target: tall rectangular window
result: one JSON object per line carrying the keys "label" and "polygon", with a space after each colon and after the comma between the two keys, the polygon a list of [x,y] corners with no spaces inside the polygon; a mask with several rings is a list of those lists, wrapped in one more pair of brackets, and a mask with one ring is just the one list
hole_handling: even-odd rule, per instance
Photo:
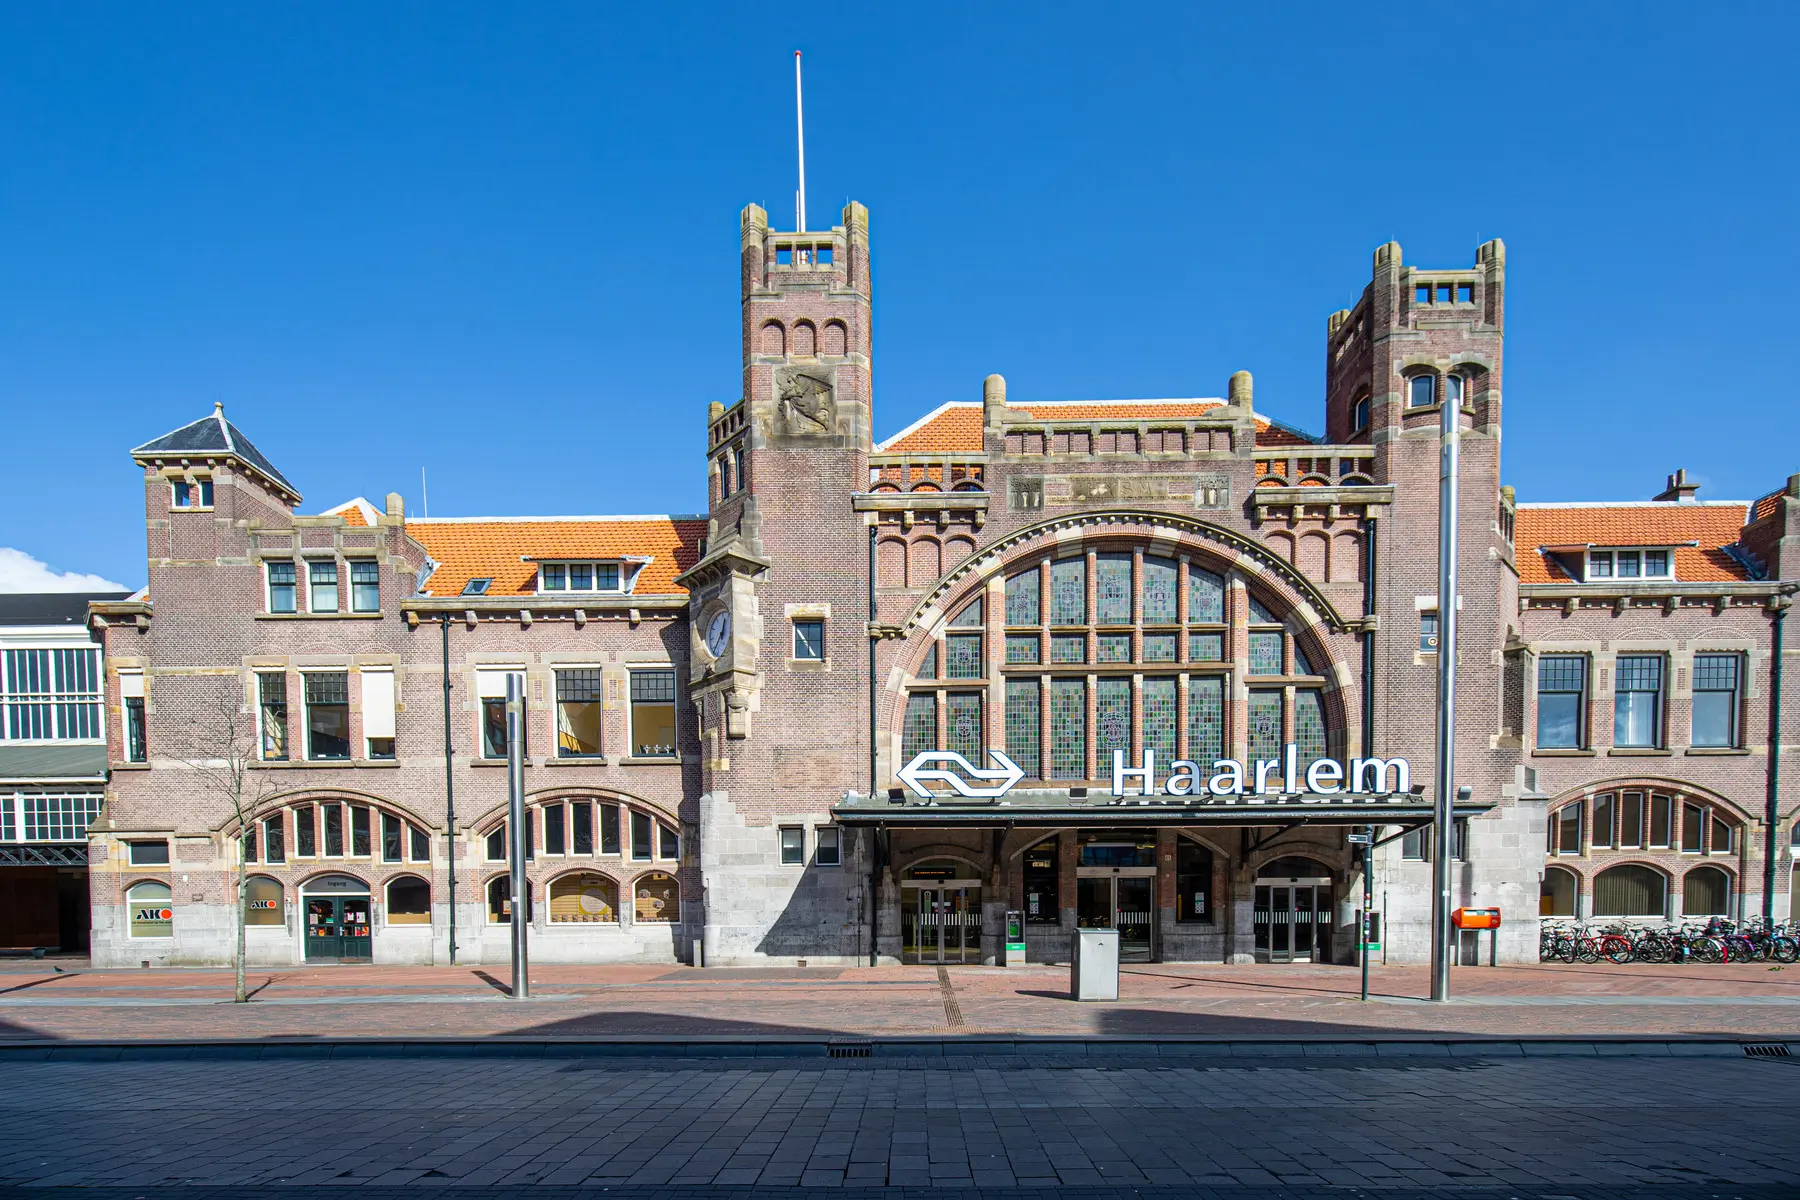
{"label": "tall rectangular window", "polygon": [[675,713],[676,683],[674,670],[638,670],[631,673],[631,710],[632,754],[637,757],[668,757],[677,754]]}
{"label": "tall rectangular window", "polygon": [[793,639],[792,654],[796,660],[822,661],[825,657],[824,636],[824,621],[817,619],[798,619],[793,622]]}
{"label": "tall rectangular window", "polygon": [[1159,771],[1176,759],[1178,720],[1177,680],[1171,677],[1150,677],[1143,680],[1141,696],[1142,716],[1141,724],[1143,750],[1155,752]]}
{"label": "tall rectangular window", "polygon": [[780,862],[785,865],[799,865],[804,863],[804,831],[803,827],[786,826],[779,829],[780,851]]}
{"label": "tall rectangular window", "polygon": [[1142,605],[1142,621],[1146,624],[1170,624],[1177,621],[1178,565],[1175,560],[1147,555],[1143,560]]}
{"label": "tall rectangular window", "polygon": [[1623,849],[1641,848],[1644,843],[1644,795],[1637,792],[1620,793],[1618,801],[1619,816],[1618,823],[1618,846]]}
{"label": "tall rectangular window", "polygon": [[268,588],[268,611],[277,614],[291,614],[297,612],[297,596],[296,565],[291,561],[270,561],[266,565]]}
{"label": "tall rectangular window", "polygon": [[371,826],[370,809],[363,805],[350,805],[352,855],[358,857],[367,857],[371,855]]}
{"label": "tall rectangular window", "polygon": [[1213,858],[1210,850],[1188,838],[1177,836],[1176,888],[1177,896],[1177,921],[1184,923],[1211,923],[1213,919],[1210,895],[1213,889]]}
{"label": "tall rectangular window", "polygon": [[1249,692],[1247,697],[1248,735],[1248,754],[1251,762],[1246,764],[1247,769],[1252,770],[1254,761],[1278,760],[1282,741],[1283,696],[1279,690],[1259,690]]}
{"label": "tall rectangular window", "polygon": [[842,863],[841,829],[835,826],[819,827],[815,833],[815,863],[820,866],[838,866]]}
{"label": "tall rectangular window", "polygon": [[339,609],[339,593],[337,565],[335,560],[313,560],[308,563],[310,589],[309,600],[309,611],[315,613],[336,613]]}
{"label": "tall rectangular window", "polygon": [[312,858],[316,856],[316,821],[314,805],[304,804],[295,806],[292,810],[294,823],[295,845],[295,856],[302,858]]}
{"label": "tall rectangular window", "polygon": [[1655,849],[1666,849],[1671,847],[1672,817],[1672,800],[1670,796],[1653,794],[1650,798],[1650,834],[1649,847]]}
{"label": "tall rectangular window", "polygon": [[1008,679],[1006,683],[1005,711],[1006,751],[1028,778],[1037,779],[1042,777],[1040,730],[1041,725],[1040,684],[1037,679]]}
{"label": "tall rectangular window", "polygon": [[284,823],[282,814],[278,813],[263,823],[262,827],[264,838],[267,862],[271,864],[281,864],[286,862],[286,851],[284,833]]}
{"label": "tall rectangular window", "polygon": [[1084,679],[1057,679],[1050,681],[1050,723],[1051,779],[1081,779],[1086,777],[1086,688]]}
{"label": "tall rectangular window", "polygon": [[910,693],[907,698],[902,730],[902,758],[909,762],[919,754],[937,749],[936,693],[927,691]]}
{"label": "tall rectangular window", "polygon": [[344,853],[344,830],[341,804],[333,802],[319,805],[323,821],[323,831],[324,854],[328,857],[342,857]]}
{"label": "tall rectangular window", "polygon": [[1051,563],[1051,623],[1055,625],[1077,625],[1086,623],[1086,563],[1084,558],[1067,558]]}
{"label": "tall rectangular window", "polygon": [[983,634],[949,634],[945,638],[945,677],[952,679],[978,679],[983,677],[984,669],[982,648]]}
{"label": "tall rectangular window", "polygon": [[[483,758],[504,759],[508,754],[508,728],[506,708],[507,684],[509,679],[515,680],[517,693],[522,699],[525,695],[526,676],[522,671],[501,669],[483,669],[477,671],[477,688],[481,705],[481,729]],[[521,752],[528,753],[529,740],[525,730],[526,721],[521,721]]]}
{"label": "tall rectangular window", "polygon": [[946,749],[960,754],[978,766],[984,765],[983,708],[983,692],[951,692],[946,697]]}
{"label": "tall rectangular window", "polygon": [[359,613],[375,613],[380,611],[379,565],[377,560],[350,560],[351,600],[352,611]]}
{"label": "tall rectangular window", "polygon": [[405,848],[404,841],[404,824],[397,816],[383,811],[381,815],[381,829],[382,861],[391,863],[403,861]]}
{"label": "tall rectangular window", "polygon": [[1191,566],[1189,573],[1189,621],[1197,623],[1222,623],[1224,619],[1224,603],[1225,581],[1223,576]]}
{"label": "tall rectangular window", "polygon": [[572,852],[577,855],[592,855],[594,851],[593,820],[593,805],[591,801],[578,800],[570,802],[570,813]]}
{"label": "tall rectangular window", "polygon": [[1224,756],[1224,681],[1222,677],[1209,675],[1190,677],[1188,700],[1189,758],[1206,768]]}
{"label": "tall rectangular window", "polygon": [[1096,623],[1103,625],[1119,625],[1132,623],[1132,556],[1128,553],[1103,553],[1096,556]]}
{"label": "tall rectangular window", "polygon": [[546,853],[560,855],[566,853],[566,820],[564,807],[559,803],[551,803],[543,807],[544,825],[544,848]]}
{"label": "tall rectangular window", "polygon": [[1581,655],[1553,654],[1539,659],[1538,684],[1537,747],[1541,749],[1577,749],[1584,745],[1585,726],[1587,658]]}
{"label": "tall rectangular window", "polygon": [[648,815],[633,810],[630,815],[631,845],[631,856],[634,861],[647,861],[653,858],[654,847],[651,820]]}
{"label": "tall rectangular window", "polygon": [[675,829],[667,825],[658,823],[657,827],[658,845],[658,857],[666,861],[677,861],[680,857],[680,838]]}
{"label": "tall rectangular window", "polygon": [[1110,776],[1114,751],[1122,751],[1130,764],[1132,736],[1132,686],[1130,678],[1100,678],[1096,683],[1096,770],[1103,777]]}
{"label": "tall rectangular window", "polygon": [[1300,768],[1304,772],[1314,761],[1327,757],[1329,752],[1327,730],[1321,691],[1311,689],[1300,689],[1295,692],[1295,726],[1294,737]]}
{"label": "tall rectangular window", "polygon": [[594,757],[602,754],[603,703],[603,671],[598,668],[557,670],[555,675],[557,699],[557,753],[559,757]]}
{"label": "tall rectangular window", "polygon": [[1254,631],[1249,634],[1248,650],[1249,654],[1248,675],[1283,675],[1283,634],[1278,631]]}
{"label": "tall rectangular window", "polygon": [[600,820],[600,851],[601,855],[616,856],[621,854],[621,827],[619,805],[603,802],[598,805]]}
{"label": "tall rectangular window", "polygon": [[1694,658],[1691,744],[1697,747],[1728,748],[1738,746],[1739,734],[1741,656],[1736,654],[1697,654]]}
{"label": "tall rectangular window", "polygon": [[1040,624],[1040,570],[1032,569],[1008,578],[1006,582],[1006,624],[1010,626],[1036,626]]}
{"label": "tall rectangular window", "polygon": [[412,861],[419,862],[428,862],[430,858],[429,836],[425,830],[408,825],[408,830],[410,841],[410,853]]}
{"label": "tall rectangular window", "polygon": [[361,672],[363,730],[366,757],[371,760],[391,760],[395,758],[395,714],[396,710],[395,675],[391,669],[364,668]]}
{"label": "tall rectangular window", "polygon": [[304,677],[308,737],[307,758],[317,760],[337,760],[350,758],[348,695],[348,675],[344,672],[307,673]]}
{"label": "tall rectangular window", "polygon": [[287,675],[283,672],[264,672],[257,675],[261,729],[261,757],[266,761],[286,761],[289,757],[289,717]]}
{"label": "tall rectangular window", "polygon": [[145,677],[142,672],[121,672],[119,679],[124,721],[123,736],[126,762],[142,763],[147,761],[147,737],[145,695]]}
{"label": "tall rectangular window", "polygon": [[1615,820],[1615,800],[1612,794],[1608,793],[1595,796],[1593,803],[1592,847],[1599,849],[1609,849],[1613,847]]}
{"label": "tall rectangular window", "polygon": [[1663,659],[1660,655],[1622,655],[1617,658],[1614,674],[1615,684],[1615,711],[1614,744],[1621,747],[1652,748],[1660,745]]}

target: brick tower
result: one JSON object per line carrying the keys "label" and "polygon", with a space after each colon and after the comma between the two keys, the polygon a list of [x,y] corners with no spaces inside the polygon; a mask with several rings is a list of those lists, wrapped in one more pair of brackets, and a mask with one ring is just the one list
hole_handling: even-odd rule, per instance
{"label": "brick tower", "polygon": [[817,833],[838,796],[868,780],[868,701],[862,677],[866,645],[867,535],[847,496],[866,490],[871,437],[871,302],[867,209],[853,201],[831,231],[773,233],[762,207],[748,206],[741,217],[743,396],[730,408],[715,404],[709,420],[709,539],[704,558],[688,575],[694,643],[692,684],[704,745],[701,846],[708,887],[704,949],[709,964],[804,955],[853,959],[865,936],[861,874],[849,868],[847,848],[819,853]]}

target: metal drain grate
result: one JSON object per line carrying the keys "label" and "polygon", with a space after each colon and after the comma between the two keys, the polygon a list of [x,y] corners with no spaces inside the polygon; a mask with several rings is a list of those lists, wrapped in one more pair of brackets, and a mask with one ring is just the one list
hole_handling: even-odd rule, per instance
{"label": "metal drain grate", "polygon": [[852,1058],[867,1058],[872,1056],[872,1043],[867,1041],[843,1041],[828,1043],[828,1056],[833,1059]]}
{"label": "metal drain grate", "polygon": [[1747,1044],[1742,1047],[1747,1057],[1757,1058],[1788,1058],[1792,1056],[1788,1046],[1784,1043],[1772,1043],[1770,1044]]}

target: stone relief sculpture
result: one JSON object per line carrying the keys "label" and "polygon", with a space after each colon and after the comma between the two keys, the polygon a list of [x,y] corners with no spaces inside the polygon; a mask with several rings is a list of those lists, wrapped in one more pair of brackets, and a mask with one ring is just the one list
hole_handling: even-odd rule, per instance
{"label": "stone relief sculpture", "polygon": [[828,434],[835,432],[835,404],[832,382],[828,378],[796,370],[779,373],[776,381],[778,400],[778,425],[781,432],[788,435],[805,435]]}

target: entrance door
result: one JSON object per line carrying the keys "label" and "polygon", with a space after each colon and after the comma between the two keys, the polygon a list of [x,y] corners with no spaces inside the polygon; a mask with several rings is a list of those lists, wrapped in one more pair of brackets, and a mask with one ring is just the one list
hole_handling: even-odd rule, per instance
{"label": "entrance door", "polygon": [[954,964],[977,963],[981,962],[981,888],[967,886],[907,887],[903,889],[903,961],[926,964]]}
{"label": "entrance door", "polygon": [[305,898],[306,929],[305,948],[307,960],[342,961],[368,961],[372,959],[372,943],[370,927],[370,897],[366,896],[313,896]]}
{"label": "entrance door", "polygon": [[1077,924],[1085,928],[1112,928],[1118,930],[1120,962],[1153,962],[1153,933],[1155,912],[1153,902],[1153,875],[1084,875],[1077,878]]}
{"label": "entrance door", "polygon": [[1255,957],[1266,962],[1325,961],[1329,956],[1330,886],[1319,883],[1258,884],[1254,886],[1253,924]]}

